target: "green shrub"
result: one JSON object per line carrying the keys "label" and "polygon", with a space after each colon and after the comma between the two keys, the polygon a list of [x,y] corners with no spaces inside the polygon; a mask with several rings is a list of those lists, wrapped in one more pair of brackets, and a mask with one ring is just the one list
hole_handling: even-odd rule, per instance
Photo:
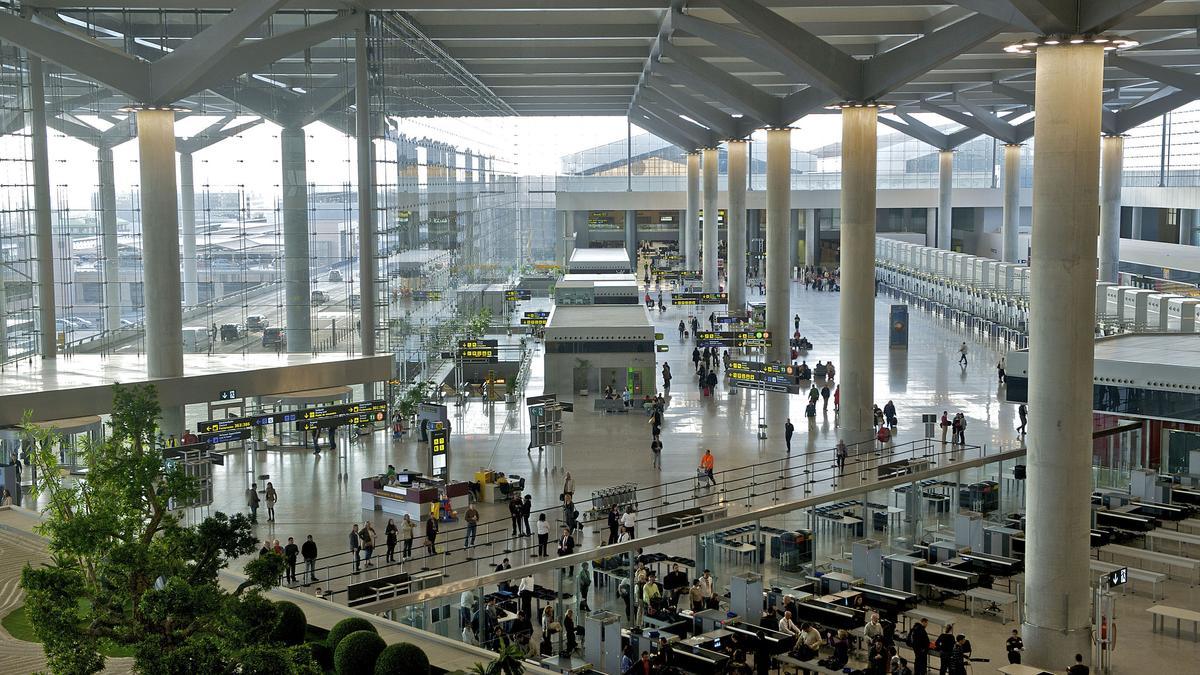
{"label": "green shrub", "polygon": [[324,672],[332,671],[334,666],[333,653],[325,643],[315,642],[309,644],[311,651],[312,657]]}
{"label": "green shrub", "polygon": [[418,647],[409,643],[397,643],[389,646],[380,654],[375,667],[375,675],[430,675],[430,664],[424,652]]}
{"label": "green shrub", "polygon": [[338,675],[360,675],[373,672],[377,659],[387,646],[384,641],[373,629],[353,632],[342,639],[334,651],[334,659],[335,671]]}
{"label": "green shrub", "polygon": [[370,622],[365,619],[357,617],[349,617],[338,622],[330,631],[326,641],[330,650],[335,653],[341,640],[350,634],[359,631],[368,631],[377,633],[376,629]]}
{"label": "green shrub", "polygon": [[273,640],[290,646],[301,645],[305,639],[307,624],[306,616],[301,608],[292,602],[284,601],[275,602],[276,616],[276,622],[273,628],[271,636]]}

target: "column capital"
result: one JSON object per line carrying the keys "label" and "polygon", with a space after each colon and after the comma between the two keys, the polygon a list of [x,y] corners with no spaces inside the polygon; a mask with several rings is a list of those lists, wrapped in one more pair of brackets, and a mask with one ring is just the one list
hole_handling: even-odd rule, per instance
{"label": "column capital", "polygon": [[1106,52],[1138,46],[1138,41],[1120,35],[1087,33],[1077,34],[1068,34],[1057,33],[1037,36],[1013,43],[1003,47],[1004,51],[1009,53],[1030,54],[1042,47],[1069,46],[1087,46],[1102,47]]}
{"label": "column capital", "polygon": [[1004,143],[1001,147],[1010,148],[1020,148],[1024,146],[1024,143]]}
{"label": "column capital", "polygon": [[191,112],[191,109],[183,106],[167,105],[132,104],[118,109],[120,112],[135,113],[149,111],[158,111],[182,113]]}
{"label": "column capital", "polygon": [[868,100],[864,101],[842,101],[824,106],[826,110],[840,110],[862,108],[874,108],[880,110],[887,110],[895,107],[895,104],[873,100]]}
{"label": "column capital", "polygon": [[1102,133],[1101,136],[1102,139],[1123,139],[1129,136],[1127,134],[1113,133]]}
{"label": "column capital", "polygon": [[723,141],[727,144],[738,143],[747,143],[751,140],[747,138],[730,138]]}

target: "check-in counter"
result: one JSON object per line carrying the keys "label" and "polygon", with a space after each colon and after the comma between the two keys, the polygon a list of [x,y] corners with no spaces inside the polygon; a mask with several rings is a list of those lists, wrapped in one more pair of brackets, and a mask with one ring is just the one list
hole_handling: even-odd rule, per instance
{"label": "check-in counter", "polygon": [[363,509],[373,511],[377,510],[402,516],[407,515],[419,523],[428,516],[434,504],[440,504],[443,496],[449,499],[451,508],[457,511],[465,510],[469,501],[469,485],[465,482],[448,482],[438,479],[427,478],[417,474],[405,473],[397,477],[405,481],[394,484],[386,484],[378,477],[364,478],[361,482],[361,505]]}

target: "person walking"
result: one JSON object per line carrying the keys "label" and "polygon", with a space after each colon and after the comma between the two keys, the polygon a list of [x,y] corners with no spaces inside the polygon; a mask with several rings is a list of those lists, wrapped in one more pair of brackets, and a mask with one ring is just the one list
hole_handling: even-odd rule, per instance
{"label": "person walking", "polygon": [[348,545],[353,557],[353,570],[356,574],[360,570],[361,560],[361,541],[359,533],[359,527],[356,522],[352,527],[352,529],[348,536]]}
{"label": "person walking", "polygon": [[575,490],[575,482],[569,470],[565,474],[562,492],[564,496],[564,499],[569,496],[573,497]]}
{"label": "person walking", "polygon": [[796,314],[793,318],[794,329],[799,332],[800,324],[800,318],[798,314]]}
{"label": "person walking", "polygon": [[1006,384],[1006,360],[1004,356],[1001,356],[997,364],[998,384]]}
{"label": "person walking", "polygon": [[315,567],[318,554],[317,546],[314,541],[312,535],[307,535],[306,540],[301,546],[300,553],[303,559],[305,566],[305,586],[309,585],[314,582],[319,580],[315,575]]}
{"label": "person walking", "polygon": [[897,423],[897,413],[895,405],[892,400],[888,400],[883,409],[884,416],[888,426],[893,430],[895,430]]}
{"label": "person walking", "polygon": [[587,599],[592,581],[592,571],[588,563],[585,560],[580,566],[576,579],[579,608],[580,612],[586,612],[590,611]]}
{"label": "person walking", "polygon": [[530,518],[532,511],[532,498],[530,494],[526,494],[522,503],[521,510],[521,516],[524,529],[524,536],[531,536]]}
{"label": "person walking", "polygon": [[286,581],[291,584],[297,583],[296,567],[299,548],[295,543],[293,537],[288,537],[287,544],[284,548],[284,555],[286,562]]}
{"label": "person walking", "polygon": [[686,327],[684,321],[680,320],[678,327],[678,331],[679,339],[682,343],[685,337]]}
{"label": "person walking", "polygon": [[430,556],[436,555],[437,551],[436,544],[436,540],[440,526],[431,509],[430,514],[427,519],[425,524],[426,538],[426,544],[427,554]]}
{"label": "person walking", "polygon": [[694,371],[699,374],[700,368],[701,356],[700,351],[698,347],[694,347],[692,354],[692,359],[694,366]]}
{"label": "person walking", "polygon": [[829,401],[831,394],[828,384],[824,384],[820,389],[820,393],[822,400],[823,405],[822,410],[823,413],[826,413],[828,409]]}
{"label": "person walking", "polygon": [[652,456],[652,464],[653,468],[661,469],[661,454],[663,445],[659,437],[655,437],[652,441],[650,448]]}
{"label": "person walking", "polygon": [[1021,664],[1021,654],[1023,650],[1023,641],[1018,630],[1014,628],[1006,641],[1005,647],[1007,658],[1009,664]]}
{"label": "person walking", "polygon": [[[464,515],[466,526],[466,533],[464,539],[464,549],[466,550],[473,546],[476,539],[477,527],[480,515],[473,501],[471,501]],[[516,500],[519,508],[520,502]]]}
{"label": "person walking", "polygon": [[278,499],[278,495],[276,490],[271,482],[268,481],[265,492],[265,499],[268,515],[268,522],[275,522],[275,506]]}
{"label": "person walking", "polygon": [[662,369],[662,376],[664,393],[669,393],[672,376],[671,370],[669,364],[664,362]]}
{"label": "person walking", "polygon": [[412,545],[414,537],[415,526],[414,522],[407,513],[404,517],[400,526],[400,533],[403,544],[402,557],[406,559],[410,558],[412,553]]}
{"label": "person walking", "polygon": [[959,359],[959,363],[964,369],[968,364],[967,354],[968,350],[966,342],[962,342],[962,343],[958,351],[960,355]]}
{"label": "person walking", "polygon": [[257,493],[257,487],[256,483],[252,483],[252,485],[247,489],[246,494],[247,505],[250,510],[250,518],[252,523],[257,523],[257,513],[260,503],[260,499]]}
{"label": "person walking", "polygon": [[395,549],[398,539],[398,529],[394,522],[394,519],[389,518],[385,528],[385,545],[386,547],[385,562],[391,563],[395,563]]}
{"label": "person walking", "polygon": [[844,440],[839,440],[836,447],[835,456],[837,469],[839,473],[844,471],[846,459],[848,455],[848,450]]}
{"label": "person walking", "polygon": [[372,522],[368,521],[360,531],[360,539],[364,555],[365,566],[369,568],[375,566],[371,561],[373,553],[376,537]]}
{"label": "person walking", "polygon": [[547,557],[546,549],[548,544],[549,526],[545,513],[540,513],[536,522],[536,530],[538,542],[538,552],[536,557]]}
{"label": "person walking", "polygon": [[834,386],[833,398],[834,404],[835,414],[840,411],[840,384]]}
{"label": "person walking", "polygon": [[792,439],[795,428],[789,417],[786,421],[784,427],[786,450],[790,455]]}
{"label": "person walking", "polygon": [[711,483],[712,487],[716,485],[714,471],[715,461],[710,449],[706,448],[700,462],[700,468],[703,473]]}
{"label": "person walking", "polygon": [[1025,402],[1018,405],[1018,415],[1020,423],[1016,430],[1021,436],[1025,436],[1026,431],[1028,410]]}

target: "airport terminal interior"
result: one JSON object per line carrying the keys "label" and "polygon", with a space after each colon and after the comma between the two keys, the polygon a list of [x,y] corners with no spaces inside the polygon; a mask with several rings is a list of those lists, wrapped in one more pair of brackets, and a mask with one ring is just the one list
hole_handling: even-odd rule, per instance
{"label": "airport terminal interior", "polygon": [[[120,0],[0,1],[0,673],[458,673],[1009,675],[1187,673],[1200,654],[1200,0]],[[224,565],[204,561],[194,542],[227,526],[242,533]],[[182,630],[185,586],[228,603]],[[147,533],[141,542],[77,524],[114,522]],[[113,481],[115,461],[150,466]]]}

